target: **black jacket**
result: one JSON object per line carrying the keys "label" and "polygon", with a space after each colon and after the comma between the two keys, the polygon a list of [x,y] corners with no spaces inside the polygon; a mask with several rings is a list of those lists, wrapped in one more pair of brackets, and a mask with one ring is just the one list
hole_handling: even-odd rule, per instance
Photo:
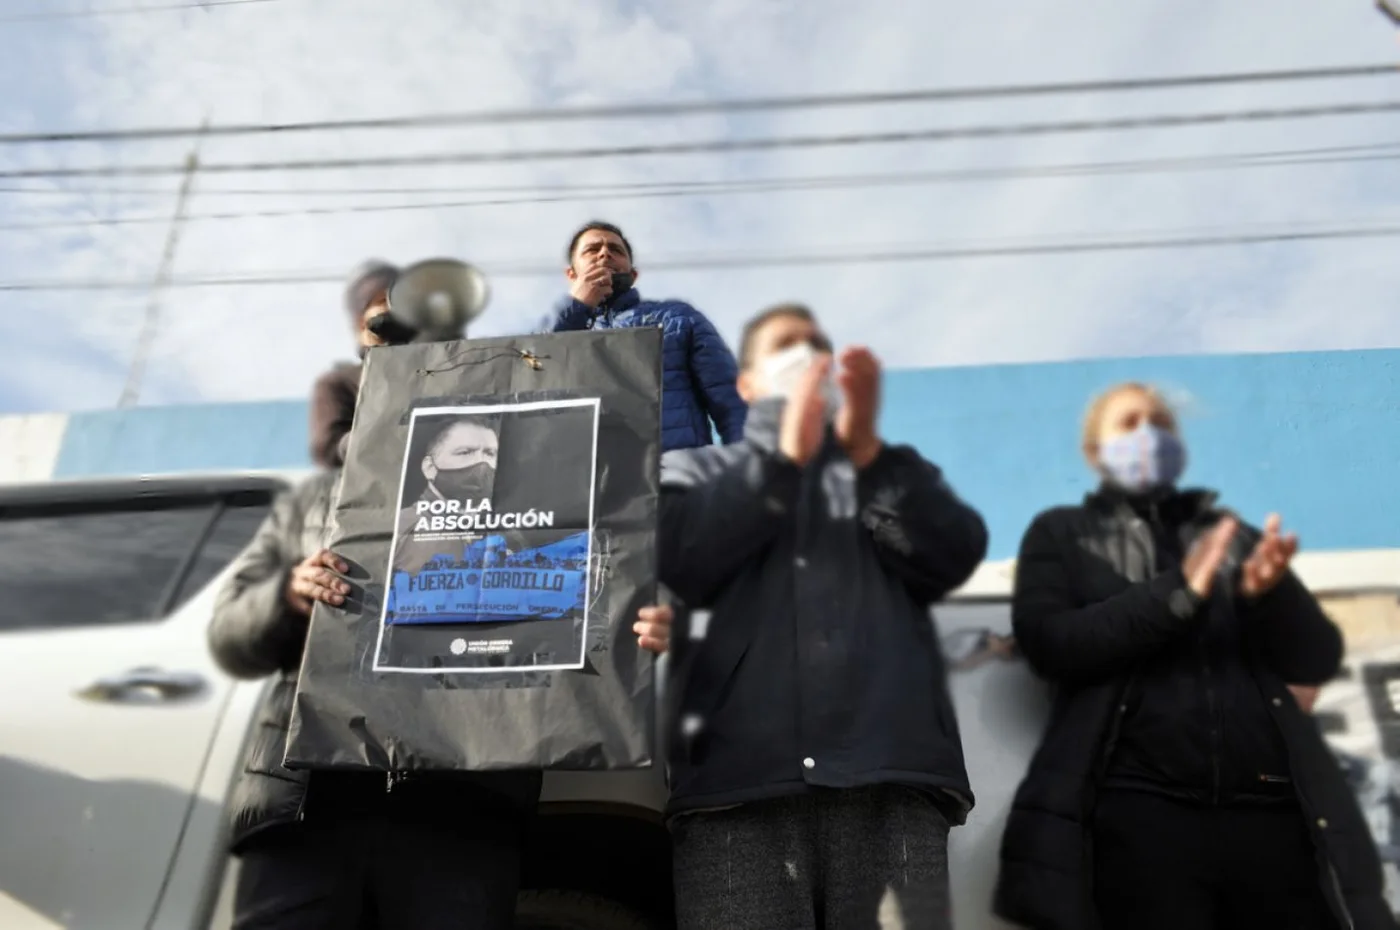
{"label": "black jacket", "polygon": [[234,563],[230,579],[217,596],[208,638],[213,656],[223,670],[237,679],[275,678],[259,712],[245,752],[243,768],[229,802],[233,850],[240,851],[251,838],[266,829],[311,817],[331,817],[388,810],[442,820],[446,810],[468,818],[492,807],[531,811],[537,802],[541,780],[540,772],[515,772],[425,775],[392,784],[385,773],[289,770],[283,764],[294,695],[309,620],[287,608],[284,598],[285,587],[294,566],[324,545],[338,471],[321,472],[279,498],[266,520]]}
{"label": "black jacket", "polygon": [[703,640],[691,641],[682,629],[672,639],[674,687],[679,687],[670,741],[673,814],[803,792],[810,786],[843,787],[899,782],[953,794],[953,818],[960,822],[973,801],[929,606],[966,580],[985,554],[987,535],[979,515],[960,501],[942,480],[940,471],[908,447],[889,446],[859,475],[833,440],[802,470],[775,451],[780,406],[768,401],[751,408],[744,439],[736,444],[670,452],[663,459],[659,568],[662,582],[689,606],[711,612]]}
{"label": "black jacket", "polygon": [[[1258,637],[1258,619],[1251,608],[1226,596],[1200,605],[1190,628],[1141,662],[1123,700],[1126,705],[1103,787],[1147,791],[1187,802],[1215,806],[1296,806],[1285,746],[1247,660]],[[1099,491],[1102,506],[1131,508],[1136,528],[1150,532],[1152,541],[1150,575],[1177,569],[1210,513],[1210,500],[1198,494],[1160,493],[1128,496],[1109,487]]]}
{"label": "black jacket", "polygon": [[[1264,699],[1263,705],[1282,743],[1297,801],[1319,851],[1319,883],[1343,926],[1371,930],[1396,927],[1383,898],[1383,878],[1375,847],[1355,799],[1313,720],[1299,708],[1284,684],[1320,684],[1339,669],[1343,647],[1340,632],[1291,573],[1257,603],[1245,605],[1237,595],[1232,577],[1259,537],[1247,527],[1237,534],[1225,573],[1205,605],[1191,593],[1178,566],[1159,570],[1157,546],[1149,528],[1120,498],[1095,493],[1082,506],[1057,508],[1038,515],[1027,531],[1017,560],[1012,623],[1020,647],[1034,671],[1058,686],[1049,725],[1016,796],[1003,838],[995,908],[1004,919],[1040,930],[1092,930],[1097,924],[1092,902],[1091,814],[1143,668],[1186,638],[1210,635],[1203,628],[1222,621],[1236,626],[1238,658]],[[1207,492],[1188,492],[1176,503],[1193,511],[1188,537],[1197,536],[1224,515]]]}

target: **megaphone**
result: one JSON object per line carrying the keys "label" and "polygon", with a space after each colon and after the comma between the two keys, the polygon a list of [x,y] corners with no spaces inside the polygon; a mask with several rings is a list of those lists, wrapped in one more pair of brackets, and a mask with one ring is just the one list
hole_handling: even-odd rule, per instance
{"label": "megaphone", "polygon": [[454,259],[438,258],[418,262],[403,270],[387,293],[387,312],[372,318],[367,325],[369,330],[392,346],[418,342],[449,341],[464,338],[467,326],[484,311],[491,294],[485,275],[472,265]]}

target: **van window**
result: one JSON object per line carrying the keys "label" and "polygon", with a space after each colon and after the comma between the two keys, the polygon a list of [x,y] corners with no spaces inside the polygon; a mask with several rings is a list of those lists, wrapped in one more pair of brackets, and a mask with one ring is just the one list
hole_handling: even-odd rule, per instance
{"label": "van window", "polygon": [[266,491],[240,493],[227,498],[219,516],[200,549],[171,608],[176,609],[205,588],[246,546],[270,510],[270,496]]}
{"label": "van window", "polygon": [[133,499],[0,508],[0,632],[156,621],[206,585],[248,541],[268,508],[267,493],[222,500],[215,498]]}

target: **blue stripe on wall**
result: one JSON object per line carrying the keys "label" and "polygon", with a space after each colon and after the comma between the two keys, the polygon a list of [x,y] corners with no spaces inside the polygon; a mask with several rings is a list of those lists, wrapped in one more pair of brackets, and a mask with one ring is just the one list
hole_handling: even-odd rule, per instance
{"label": "blue stripe on wall", "polygon": [[[983,512],[992,535],[990,558],[1012,558],[1026,524],[1043,507],[1078,501],[1094,482],[1078,453],[1079,420],[1092,393],[1121,380],[1144,380],[1190,396],[1181,420],[1192,455],[1187,481],[1222,489],[1226,502],[1254,522],[1277,509],[1310,549],[1400,548],[1400,350],[1163,358],[893,371],[887,379],[883,427],[888,439],[911,443],[944,468],[953,487]],[[72,415],[54,475],[61,478],[220,469],[299,468],[307,466],[306,407],[302,402],[151,408]]]}
{"label": "blue stripe on wall", "polygon": [[259,469],[305,467],[308,462],[307,437],[307,405],[299,400],[267,403],[173,406],[81,413],[71,415],[53,475],[58,478],[164,473],[218,469]]}
{"label": "blue stripe on wall", "polygon": [[955,489],[984,513],[992,536],[990,558],[1013,558],[1024,528],[1036,512],[1050,505],[1078,502],[1095,481],[1079,454],[1079,423],[1092,394],[1123,380],[1150,381],[1170,393],[1184,390],[1191,399],[1182,409],[1182,426],[1192,457],[1184,482],[1220,489],[1225,503],[1253,523],[1276,509],[1311,550],[1400,547],[1400,350],[1367,351],[1112,360],[1071,363],[915,370],[890,373],[884,422],[886,437],[916,444],[925,455],[944,467]]}

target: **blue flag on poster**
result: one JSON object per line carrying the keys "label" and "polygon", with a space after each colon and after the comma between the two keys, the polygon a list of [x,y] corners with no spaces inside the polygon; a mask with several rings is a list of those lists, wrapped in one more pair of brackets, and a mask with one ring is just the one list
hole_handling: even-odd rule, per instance
{"label": "blue flag on poster", "polygon": [[509,552],[504,535],[492,535],[474,540],[462,548],[460,556],[449,553],[438,554],[415,572],[395,571],[388,597],[386,624],[474,623],[558,619],[585,608],[589,534],[584,531],[542,546]]}

